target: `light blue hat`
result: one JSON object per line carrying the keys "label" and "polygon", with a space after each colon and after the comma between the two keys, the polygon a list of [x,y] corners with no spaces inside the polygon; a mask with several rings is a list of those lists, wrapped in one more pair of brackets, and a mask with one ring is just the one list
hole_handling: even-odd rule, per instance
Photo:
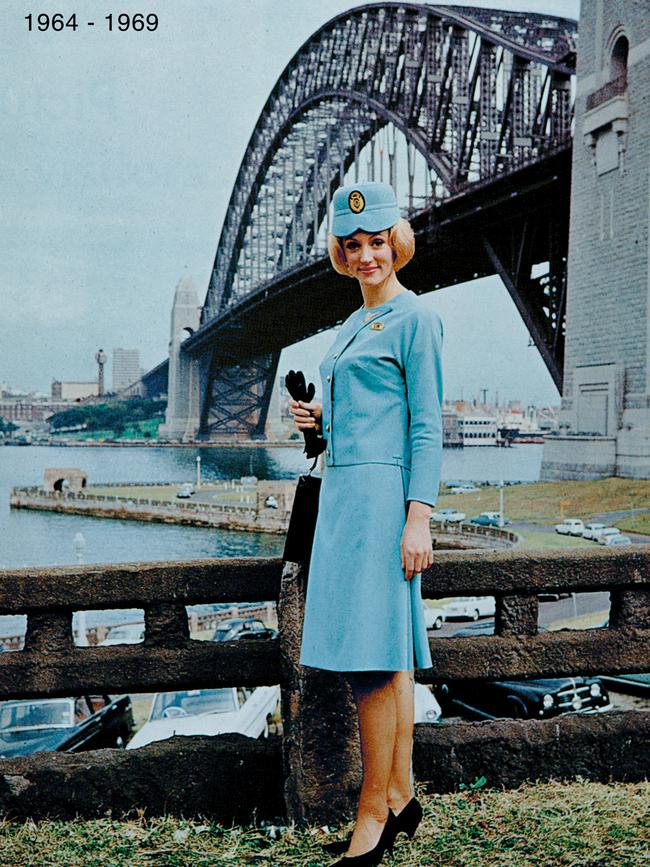
{"label": "light blue hat", "polygon": [[341,187],[335,192],[332,201],[332,212],[331,233],[338,237],[345,237],[359,231],[378,232],[393,226],[401,216],[393,188],[389,184],[378,182],[365,182],[353,185]]}

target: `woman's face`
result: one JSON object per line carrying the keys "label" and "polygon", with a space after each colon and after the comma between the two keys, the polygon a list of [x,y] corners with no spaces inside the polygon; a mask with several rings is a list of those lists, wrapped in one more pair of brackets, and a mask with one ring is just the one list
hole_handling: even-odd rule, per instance
{"label": "woman's face", "polygon": [[393,250],[389,243],[389,229],[376,233],[368,233],[359,231],[343,240],[343,248],[350,275],[357,278],[364,286],[371,286],[383,283],[394,270],[394,263]]}

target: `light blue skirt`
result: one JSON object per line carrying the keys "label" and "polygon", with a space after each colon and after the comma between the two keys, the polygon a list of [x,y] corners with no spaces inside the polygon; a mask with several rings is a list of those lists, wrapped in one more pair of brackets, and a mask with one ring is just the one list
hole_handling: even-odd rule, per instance
{"label": "light blue skirt", "polygon": [[366,463],[346,466],[335,465],[326,467],[321,485],[319,509],[309,572],[300,659],[302,665],[334,671],[403,671],[432,666],[423,611],[420,572],[406,582],[401,564],[400,544],[407,513],[406,494],[411,471],[397,464]]}

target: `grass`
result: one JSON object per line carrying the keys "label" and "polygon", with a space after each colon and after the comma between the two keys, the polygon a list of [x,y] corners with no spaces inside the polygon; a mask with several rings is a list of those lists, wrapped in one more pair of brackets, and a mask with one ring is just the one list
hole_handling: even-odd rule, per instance
{"label": "grass", "polygon": [[145,438],[146,433],[154,442],[158,434],[158,428],[164,421],[163,417],[156,417],[126,424],[124,431],[118,434],[111,428],[87,431],[71,431],[60,434],[54,431],[55,438],[57,435],[68,441],[94,441],[109,438],[120,440],[140,439]]}
{"label": "grass", "polygon": [[627,517],[617,520],[616,525],[622,531],[650,535],[650,512]]}
{"label": "grass", "polygon": [[552,533],[541,531],[527,530],[522,530],[518,528],[516,531],[521,538],[521,542],[520,549],[537,549],[550,550],[591,547],[591,548],[598,547],[594,542],[577,537],[571,536],[563,536],[556,533]]}
{"label": "grass", "polygon": [[[414,841],[400,837],[393,856],[384,858],[384,865],[477,867],[575,867],[579,865],[629,867],[648,863],[650,783],[592,783],[579,778],[573,782],[526,783],[514,790],[468,788],[456,793],[426,796],[419,792],[426,813]],[[99,820],[95,821],[3,823],[0,827],[0,862],[3,866],[80,867],[158,865],[168,867],[217,867],[253,865],[316,867],[331,864],[333,859],[320,849],[328,835],[324,829],[313,827],[302,830],[265,823],[226,827],[210,821],[139,817],[129,821]]]}
{"label": "grass", "polygon": [[[611,478],[589,481],[567,481],[526,483],[504,487],[504,508],[508,517],[515,520],[539,521],[543,523],[557,523],[564,517],[588,518],[596,514],[637,509],[650,509],[650,481]],[[470,516],[483,511],[496,511],[499,507],[499,490],[491,485],[474,493],[440,496],[438,507],[454,507]],[[646,529],[637,532],[650,532],[650,514],[637,518]]]}

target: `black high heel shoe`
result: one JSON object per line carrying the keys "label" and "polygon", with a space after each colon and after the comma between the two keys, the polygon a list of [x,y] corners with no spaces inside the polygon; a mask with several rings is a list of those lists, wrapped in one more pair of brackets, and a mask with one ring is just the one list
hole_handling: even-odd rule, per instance
{"label": "black high heel shoe", "polygon": [[374,848],[360,855],[344,857],[331,866],[333,867],[374,867],[380,864],[386,851],[392,852],[397,831],[395,814],[389,809],[388,817],[380,836],[378,842]]}
{"label": "black high heel shoe", "polygon": [[401,832],[406,833],[410,839],[413,837],[423,817],[423,810],[419,801],[414,796],[395,818],[396,830],[396,836]]}
{"label": "black high heel shoe", "polygon": [[[398,814],[394,814],[396,831],[395,836],[402,832],[406,833],[409,838],[413,837],[423,817],[423,811],[420,803],[414,796]],[[333,841],[323,844],[323,849],[333,855],[339,855],[343,854],[348,850],[351,839],[351,835],[343,840]]]}

